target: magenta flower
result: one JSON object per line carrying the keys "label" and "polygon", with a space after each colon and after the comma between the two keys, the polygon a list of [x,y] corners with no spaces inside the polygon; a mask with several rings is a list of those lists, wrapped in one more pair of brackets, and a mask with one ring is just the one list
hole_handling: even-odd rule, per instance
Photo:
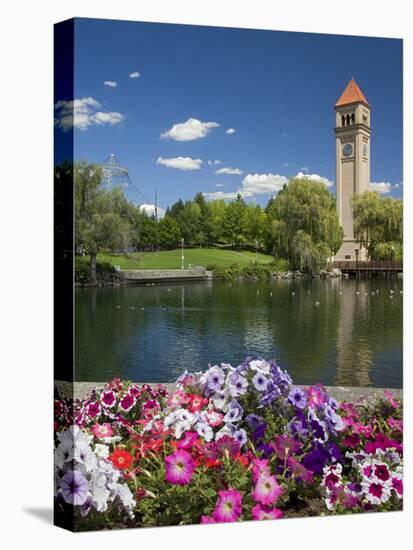
{"label": "magenta flower", "polygon": [[231,489],[227,490],[221,490],[218,494],[218,498],[212,517],[217,522],[234,522],[240,517],[242,510],[242,499],[241,495],[238,491]]}
{"label": "magenta flower", "polygon": [[270,476],[270,473],[268,465],[268,459],[257,459],[257,458],[253,460],[253,465],[252,472],[254,481],[257,481],[261,475],[265,475]]}
{"label": "magenta flower", "polygon": [[288,465],[291,469],[293,474],[294,475],[300,478],[303,482],[307,483],[311,483],[313,480],[313,475],[314,475],[312,471],[307,469],[303,464],[294,458],[291,455],[288,459]]}
{"label": "magenta flower", "polygon": [[264,507],[257,503],[252,509],[252,518],[255,520],[265,520],[278,519],[283,516],[282,511],[276,508]]}
{"label": "magenta flower", "polygon": [[101,402],[104,406],[108,407],[112,407],[115,404],[116,400],[115,392],[112,390],[106,390],[108,391],[103,391],[101,397]]}
{"label": "magenta flower", "polygon": [[395,474],[392,478],[391,483],[392,487],[395,491],[397,496],[400,498],[403,496],[403,480],[401,476],[402,475]]}
{"label": "magenta flower", "polygon": [[100,439],[111,437],[114,433],[112,428],[109,423],[105,423],[101,424],[95,423],[91,429],[91,430],[94,436]]}
{"label": "magenta flower", "polygon": [[383,463],[379,464],[374,465],[374,474],[379,480],[383,482],[387,481],[390,477],[390,473],[387,465]]}
{"label": "magenta flower", "polygon": [[101,407],[99,403],[97,402],[90,402],[87,407],[87,413],[90,418],[94,418],[99,415],[101,411]]}
{"label": "magenta flower", "polygon": [[295,453],[300,450],[301,446],[299,442],[292,438],[287,436],[280,435],[275,437],[274,448],[277,455],[280,459],[284,460],[290,455]]}
{"label": "magenta flower", "polygon": [[264,474],[259,477],[256,482],[252,495],[255,501],[260,503],[264,505],[268,505],[272,504],[280,497],[283,492],[282,488],[277,482],[275,476],[270,476]]}
{"label": "magenta flower", "polygon": [[135,397],[130,393],[126,393],[124,397],[121,400],[119,404],[122,409],[127,412],[127,411],[131,410],[134,405],[135,405],[136,401]]}
{"label": "magenta flower", "polygon": [[195,466],[194,462],[190,454],[184,450],[177,450],[172,454],[165,457],[166,473],[165,478],[170,484],[185,485],[190,483]]}
{"label": "magenta flower", "polygon": [[203,515],[200,520],[200,524],[212,524],[217,522],[211,517]]}
{"label": "magenta flower", "polygon": [[199,437],[197,432],[188,431],[184,433],[184,435],[182,439],[177,441],[177,449],[181,450],[182,449],[191,449],[198,437]]}

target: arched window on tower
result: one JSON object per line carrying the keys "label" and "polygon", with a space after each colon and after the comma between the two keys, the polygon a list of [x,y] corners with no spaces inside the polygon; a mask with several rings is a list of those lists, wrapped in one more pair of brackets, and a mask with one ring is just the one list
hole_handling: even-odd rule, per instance
{"label": "arched window on tower", "polygon": [[346,119],[346,125],[350,125],[350,116],[351,115],[347,114]]}
{"label": "arched window on tower", "polygon": [[342,126],[345,126],[345,115],[342,115],[341,119],[342,123]]}
{"label": "arched window on tower", "polygon": [[354,124],[355,122],[355,115],[353,112],[351,115],[351,123]]}

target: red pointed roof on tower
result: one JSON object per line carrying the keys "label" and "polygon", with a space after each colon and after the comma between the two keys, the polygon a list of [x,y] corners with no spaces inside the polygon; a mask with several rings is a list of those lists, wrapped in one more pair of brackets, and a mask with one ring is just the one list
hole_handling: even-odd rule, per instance
{"label": "red pointed roof on tower", "polygon": [[361,90],[353,78],[352,78],[345,89],[341,96],[335,105],[336,107],[357,102],[360,102],[370,106],[366,98]]}

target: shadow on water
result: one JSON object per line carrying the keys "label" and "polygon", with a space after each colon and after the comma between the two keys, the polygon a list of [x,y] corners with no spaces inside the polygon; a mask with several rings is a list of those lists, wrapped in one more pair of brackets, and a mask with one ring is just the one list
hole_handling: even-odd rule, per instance
{"label": "shadow on water", "polygon": [[236,365],[249,355],[276,358],[281,366],[288,369],[296,383],[307,384],[318,382],[335,385],[402,387],[402,281],[393,279],[348,280],[344,279],[316,280],[288,280],[254,283],[198,283],[170,286],[127,286],[76,290],[76,380],[98,381],[120,376],[141,381],[161,382],[172,381],[185,369],[199,370],[214,362],[229,362]]}

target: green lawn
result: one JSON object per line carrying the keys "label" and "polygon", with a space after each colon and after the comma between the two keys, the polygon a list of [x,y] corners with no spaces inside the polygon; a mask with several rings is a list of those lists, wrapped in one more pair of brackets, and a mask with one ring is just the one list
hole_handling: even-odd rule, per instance
{"label": "green lawn", "polygon": [[[177,249],[168,251],[137,253],[131,254],[127,257],[120,255],[108,255],[100,254],[97,261],[108,261],[114,265],[119,265],[122,270],[129,269],[172,269],[181,267],[181,249]],[[184,265],[187,269],[190,263],[194,266],[204,266],[211,264],[223,267],[236,263],[242,265],[246,265],[256,260],[256,256],[255,252],[227,250],[211,248],[195,248],[184,250]],[[257,253],[258,263],[267,264],[273,261],[273,257],[265,254]]]}

